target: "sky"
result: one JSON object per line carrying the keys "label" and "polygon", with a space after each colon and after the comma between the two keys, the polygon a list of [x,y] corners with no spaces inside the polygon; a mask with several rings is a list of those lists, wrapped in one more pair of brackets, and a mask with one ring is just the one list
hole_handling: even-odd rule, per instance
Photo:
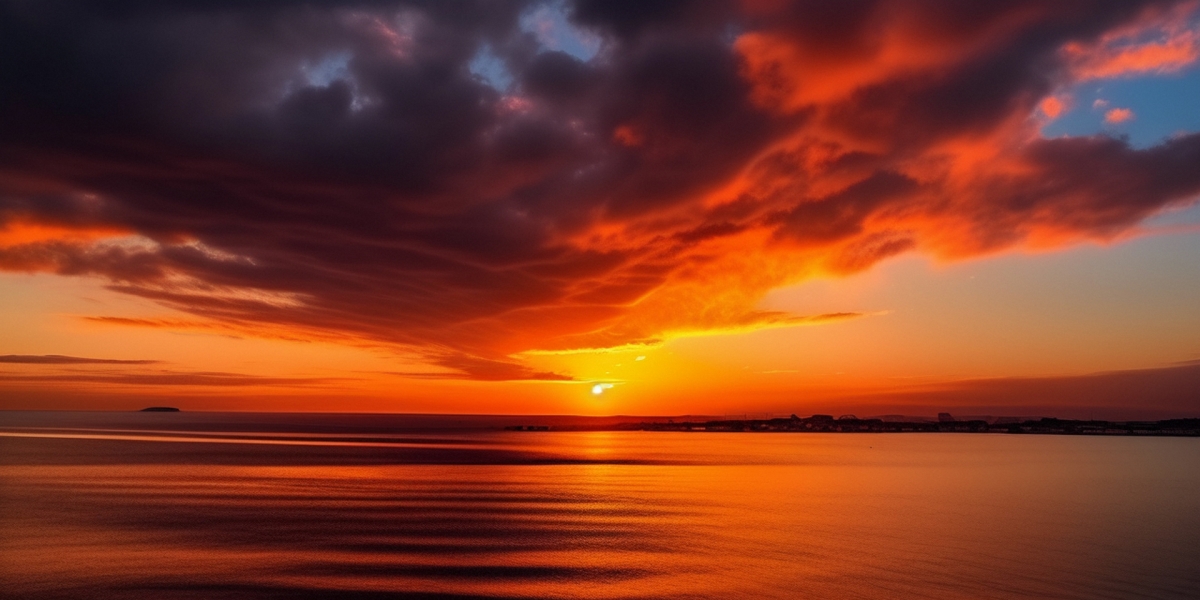
{"label": "sky", "polygon": [[1112,418],[1200,417],[1200,3],[1164,1],[649,1],[317,1],[304,3],[185,0],[91,2],[6,0],[0,3],[0,409],[130,410],[159,403],[194,410],[585,414],[988,414]]}

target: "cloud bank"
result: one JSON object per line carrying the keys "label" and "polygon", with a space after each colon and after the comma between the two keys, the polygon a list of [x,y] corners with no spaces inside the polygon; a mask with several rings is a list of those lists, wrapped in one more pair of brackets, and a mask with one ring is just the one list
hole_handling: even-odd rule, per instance
{"label": "cloud bank", "polygon": [[113,365],[141,365],[154,364],[160,361],[147,360],[104,359],[58,355],[0,355],[0,364],[28,364],[51,365],[86,365],[90,364]]}
{"label": "cloud bank", "polygon": [[96,2],[0,2],[0,265],[0,269],[101,278],[113,290],[150,299],[219,327],[268,335],[335,337],[387,345],[476,379],[565,379],[524,367],[514,354],[645,344],[683,333],[747,329],[820,319],[756,310],[766,291],[816,275],[854,273],[901,252],[921,252],[948,259],[1118,237],[1159,211],[1193,201],[1200,192],[1200,135],[1186,133],[1141,151],[1112,136],[1041,138],[1038,119],[1064,109],[1058,93],[1076,81],[1181,70],[1198,58],[1195,5],[1177,2],[941,2],[926,0],[826,2],[379,2],[241,3],[195,0]]}

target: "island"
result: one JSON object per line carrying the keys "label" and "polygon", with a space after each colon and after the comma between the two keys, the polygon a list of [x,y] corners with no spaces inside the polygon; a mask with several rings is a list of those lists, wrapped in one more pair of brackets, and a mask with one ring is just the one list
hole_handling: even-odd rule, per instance
{"label": "island", "polygon": [[138,412],[180,412],[180,409],[175,407],[161,406],[153,406],[151,407],[143,408]]}

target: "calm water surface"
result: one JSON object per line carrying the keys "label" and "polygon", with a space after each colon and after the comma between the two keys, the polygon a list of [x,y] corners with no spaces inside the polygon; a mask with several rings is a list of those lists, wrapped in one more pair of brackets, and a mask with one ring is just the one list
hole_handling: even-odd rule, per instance
{"label": "calm water surface", "polygon": [[936,434],[746,434],[653,432],[509,432],[484,429],[486,419],[292,415],[0,413],[0,598],[742,598],[1200,598],[1200,439]]}

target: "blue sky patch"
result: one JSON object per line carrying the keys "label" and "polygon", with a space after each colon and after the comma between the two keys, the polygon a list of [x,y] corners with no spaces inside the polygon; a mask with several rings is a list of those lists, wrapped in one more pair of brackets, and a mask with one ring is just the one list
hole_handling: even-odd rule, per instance
{"label": "blue sky patch", "polygon": [[[1137,148],[1144,148],[1156,145],[1175,135],[1200,131],[1200,68],[1194,66],[1180,73],[1088,81],[1076,86],[1068,92],[1072,99],[1068,110],[1042,128],[1043,136],[1050,137],[1090,135],[1102,133],[1118,136],[1127,136],[1131,145]],[[1106,122],[1106,115],[1115,110],[1130,110],[1133,116],[1121,122]]]}

